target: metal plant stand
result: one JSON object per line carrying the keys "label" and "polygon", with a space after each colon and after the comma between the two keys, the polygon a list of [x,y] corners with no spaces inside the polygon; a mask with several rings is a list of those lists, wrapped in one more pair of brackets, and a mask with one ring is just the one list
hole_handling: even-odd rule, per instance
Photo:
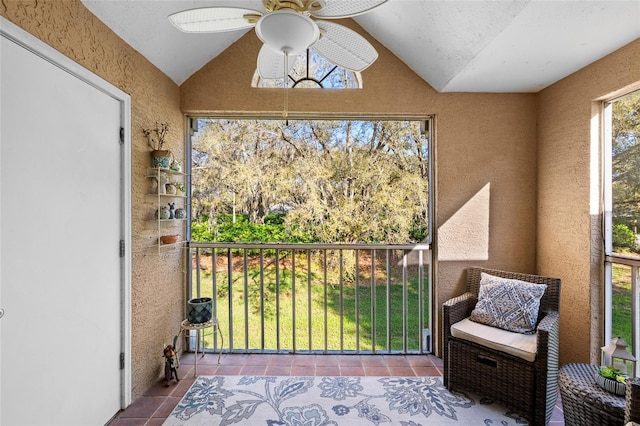
{"label": "metal plant stand", "polygon": [[[207,322],[195,324],[190,323],[187,319],[183,320],[181,324],[181,331],[185,333],[192,330],[196,330],[196,342],[194,354],[194,377],[197,377],[197,365],[198,351],[200,344],[200,331],[212,327],[212,335],[218,334],[221,340],[221,344],[219,348],[218,359],[218,364],[220,364],[220,360],[222,351],[222,346],[224,345],[222,333],[220,333],[218,322],[217,318],[213,318]],[[204,357],[205,354],[203,350],[201,357]]]}

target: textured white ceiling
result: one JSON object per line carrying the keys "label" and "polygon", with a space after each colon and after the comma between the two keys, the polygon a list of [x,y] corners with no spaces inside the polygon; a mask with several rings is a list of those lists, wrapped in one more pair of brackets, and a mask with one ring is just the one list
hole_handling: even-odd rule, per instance
{"label": "textured white ceiling", "polygon": [[[560,1],[526,0],[485,1],[431,0],[392,0],[370,12],[356,17],[355,21],[435,89],[444,92],[536,92],[640,37],[640,0],[611,1],[581,0]],[[181,10],[212,6],[230,6],[264,10],[261,0],[81,0],[91,11],[123,39],[177,83],[181,83],[251,29],[224,33],[188,34],[180,32],[168,21],[167,16]]]}

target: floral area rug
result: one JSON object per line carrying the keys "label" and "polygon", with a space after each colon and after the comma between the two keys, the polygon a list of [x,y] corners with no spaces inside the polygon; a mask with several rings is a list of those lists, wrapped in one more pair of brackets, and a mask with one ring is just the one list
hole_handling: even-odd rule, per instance
{"label": "floral area rug", "polygon": [[523,419],[499,405],[462,393],[450,393],[443,385],[440,377],[286,377],[261,376],[200,376],[194,383],[164,423],[165,426],[229,425],[276,426],[282,425],[291,426],[370,426],[387,425],[410,426],[445,425],[496,425],[505,426],[528,424]]}

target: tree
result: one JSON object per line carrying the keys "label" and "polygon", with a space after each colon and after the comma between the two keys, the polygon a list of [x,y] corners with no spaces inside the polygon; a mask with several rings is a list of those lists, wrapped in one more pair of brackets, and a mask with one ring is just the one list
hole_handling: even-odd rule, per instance
{"label": "tree", "polygon": [[275,188],[281,169],[287,165],[282,163],[289,155],[285,153],[282,158],[272,154],[277,151],[287,151],[277,147],[279,140],[279,131],[271,127],[263,126],[260,121],[216,120],[208,120],[202,131],[194,138],[193,161],[193,175],[194,199],[197,199],[195,211],[196,217],[209,212],[212,216],[221,213],[233,213],[238,210],[249,215],[250,221],[254,223],[261,223],[272,205],[277,192]]}
{"label": "tree", "polygon": [[[419,121],[353,121],[347,120],[325,121],[288,121],[209,120],[194,141],[194,197],[200,198],[195,215],[229,213],[232,203],[255,223],[261,223],[268,212],[275,210],[286,212],[285,225],[291,236],[311,235],[319,242],[375,242],[404,243],[424,236],[428,218],[428,145],[420,132]],[[235,194],[235,202],[228,194]]]}
{"label": "tree", "polygon": [[625,224],[636,232],[640,217],[640,92],[635,92],[613,103],[612,108],[612,180],[613,202],[613,219],[615,224]]}

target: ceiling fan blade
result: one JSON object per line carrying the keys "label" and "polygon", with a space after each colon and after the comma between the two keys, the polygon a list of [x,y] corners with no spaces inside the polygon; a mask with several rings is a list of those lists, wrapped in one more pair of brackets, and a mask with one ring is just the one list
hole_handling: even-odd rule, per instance
{"label": "ceiling fan blade", "polygon": [[168,16],[168,18],[173,25],[183,32],[194,33],[221,32],[244,29],[253,27],[258,19],[262,16],[261,12],[249,9],[230,7],[210,7],[206,8],[200,8],[182,11]]}
{"label": "ceiling fan blade", "polygon": [[315,21],[321,31],[321,36],[318,42],[310,47],[331,62],[346,69],[359,72],[364,70],[369,66],[377,59],[378,55],[375,49],[366,39],[356,32],[348,28],[341,25],[325,21]]}
{"label": "ceiling fan blade", "polygon": [[352,17],[368,12],[377,7],[387,2],[389,0],[351,0],[347,1],[341,0],[324,0],[324,5],[317,11],[312,11],[311,15],[318,18],[325,19],[338,19]]}
{"label": "ceiling fan blade", "polygon": [[[263,45],[258,54],[257,67],[258,72],[261,78],[266,79],[282,79],[284,76],[285,56],[282,52],[278,52],[266,45]],[[288,68],[287,73],[291,70],[298,55],[289,55],[288,62]]]}

